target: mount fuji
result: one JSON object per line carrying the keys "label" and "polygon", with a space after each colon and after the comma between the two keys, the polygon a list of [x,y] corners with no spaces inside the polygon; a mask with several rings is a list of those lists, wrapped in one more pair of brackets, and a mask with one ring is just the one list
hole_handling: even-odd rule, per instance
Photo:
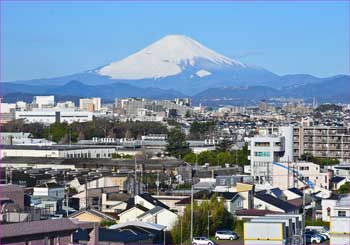
{"label": "mount fuji", "polygon": [[98,68],[67,76],[52,78],[16,82],[34,85],[54,85],[64,84],[73,80],[82,82],[91,85],[102,85],[120,82],[143,88],[152,87],[163,89],[174,89],[187,94],[193,94],[212,87],[257,85],[266,82],[277,79],[279,77],[271,72],[260,67],[250,66],[215,52],[196,41],[186,36],[180,35],[169,35],[164,37],[143,49],[123,59]]}
{"label": "mount fuji", "polygon": [[316,97],[327,102],[350,101],[350,96],[343,91],[349,91],[350,81],[350,76],[337,76],[326,78],[320,78],[305,74],[299,74],[279,76],[263,68],[245,64],[239,61],[229,58],[210,49],[190,38],[182,35],[168,35],[139,51],[125,58],[91,70],[66,76],[59,77],[2,83],[3,95],[10,99],[22,97],[26,98],[36,94],[53,94],[63,96],[74,96],[78,97],[95,96],[111,101],[115,98],[126,97],[170,98],[190,96],[196,101],[209,104],[216,103],[237,103],[253,101],[281,97],[302,98],[309,100]]}

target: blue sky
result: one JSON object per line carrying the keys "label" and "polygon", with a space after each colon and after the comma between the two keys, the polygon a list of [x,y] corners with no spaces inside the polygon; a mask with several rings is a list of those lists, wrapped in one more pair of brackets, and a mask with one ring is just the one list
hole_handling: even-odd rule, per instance
{"label": "blue sky", "polygon": [[349,73],[349,1],[333,1],[261,2],[257,1],[209,2],[90,2],[66,2],[41,1],[35,2],[15,1],[1,1],[1,65],[3,81],[51,77],[71,74],[98,67],[122,58],[169,34],[182,34],[193,38],[215,51],[249,64],[259,65],[281,75],[286,74],[307,73],[321,77]]}

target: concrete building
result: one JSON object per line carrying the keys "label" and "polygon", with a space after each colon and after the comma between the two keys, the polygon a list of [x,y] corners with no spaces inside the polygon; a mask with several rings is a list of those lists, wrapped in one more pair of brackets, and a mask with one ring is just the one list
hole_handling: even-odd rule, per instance
{"label": "concrete building", "polygon": [[176,101],[166,100],[152,100],[141,98],[135,99],[137,98],[123,98],[121,99],[116,99],[115,104],[115,110],[120,113],[129,116],[139,116],[138,113],[139,109],[146,109],[155,112],[166,112],[170,110],[176,110],[176,115],[185,115],[187,111],[192,111],[191,107],[188,105],[191,101],[187,101],[178,99]]}
{"label": "concrete building", "polygon": [[327,199],[323,199],[321,203],[322,207],[322,220],[325,221],[330,221],[331,217],[335,217],[338,216],[342,217],[347,216],[345,217],[350,217],[350,205],[349,207],[350,199],[350,194],[346,194],[348,195],[334,196],[333,196]]}
{"label": "concrete building", "polygon": [[300,158],[302,154],[306,153],[310,153],[316,157],[324,157],[335,158],[340,160],[350,162],[350,127],[338,127],[316,126],[299,126],[294,128],[293,137],[294,135],[294,158],[296,159]]}
{"label": "concrete building", "polygon": [[293,161],[293,148],[292,139],[293,127],[282,127],[280,135],[261,134],[248,139],[249,143],[248,148],[250,151],[250,155],[248,158],[251,163],[251,174],[253,177],[255,182],[261,184],[267,182],[271,183],[272,179],[273,163],[276,162],[289,162]]}
{"label": "concrete building", "polygon": [[75,103],[72,101],[66,101],[64,102],[58,102],[56,105],[57,108],[75,108]]}
{"label": "concrete building", "polygon": [[81,98],[79,102],[80,110],[82,110],[92,112],[101,110],[101,98],[97,97],[93,97],[95,98]]}
{"label": "concrete building", "polygon": [[39,108],[49,108],[54,107],[55,103],[55,99],[54,96],[35,96],[33,99],[33,103],[34,107]]}
{"label": "concrete building", "polygon": [[[311,181],[315,186],[329,190],[330,186],[330,180],[332,177],[332,173],[328,171],[322,171],[319,165],[315,164],[311,162],[294,162],[292,163],[279,163],[287,167],[285,168],[278,165],[273,165],[271,175],[272,176],[271,183],[272,186],[277,187],[283,190],[293,187],[300,188],[306,186],[305,181]],[[300,176],[295,176],[292,172],[298,172]],[[288,166],[292,171],[287,170]]]}
{"label": "concrete building", "polygon": [[350,205],[349,207],[350,199],[350,194],[349,194],[345,196],[343,196],[337,200],[336,204],[331,212],[330,217],[330,233],[331,237],[330,240],[330,244],[350,244]]}
{"label": "concrete building", "polygon": [[112,154],[116,152],[116,148],[111,146],[106,146],[96,147],[92,146],[62,145],[41,146],[29,145],[1,145],[2,149],[0,153],[0,159],[4,157],[34,157],[57,158],[112,158]]}
{"label": "concrete building", "polygon": [[4,124],[11,121],[15,119],[16,104],[12,103],[3,103],[0,97],[0,124]]}
{"label": "concrete building", "polygon": [[58,108],[56,109],[35,109],[31,111],[15,111],[15,119],[24,119],[28,123],[36,123],[49,124],[66,122],[66,123],[70,124],[74,122],[85,122],[93,120],[93,116],[92,112],[70,110]]}

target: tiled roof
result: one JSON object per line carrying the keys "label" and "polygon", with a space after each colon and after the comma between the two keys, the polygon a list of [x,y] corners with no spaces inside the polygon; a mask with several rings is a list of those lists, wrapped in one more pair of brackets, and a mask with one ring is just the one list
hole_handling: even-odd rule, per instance
{"label": "tiled roof", "polygon": [[265,216],[267,214],[281,214],[283,213],[279,212],[268,210],[250,209],[239,209],[241,210],[236,210],[236,215],[241,216]]}
{"label": "tiled roof", "polygon": [[139,196],[146,200],[148,202],[154,205],[155,206],[159,206],[164,208],[169,209],[169,207],[163,203],[161,202],[157,199],[151,196],[151,194],[147,193],[141,193],[143,194],[139,194]]}

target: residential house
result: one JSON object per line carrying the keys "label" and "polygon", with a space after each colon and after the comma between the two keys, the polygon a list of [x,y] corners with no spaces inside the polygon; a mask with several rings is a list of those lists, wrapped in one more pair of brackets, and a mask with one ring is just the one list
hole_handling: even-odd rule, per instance
{"label": "residential house", "polygon": [[95,222],[100,223],[104,221],[116,221],[116,218],[112,216],[99,211],[91,208],[85,208],[87,209],[82,209],[70,215],[69,214],[69,218],[83,222]]}
{"label": "residential house", "polygon": [[131,196],[130,194],[122,193],[102,193],[102,212],[107,212],[120,213],[124,210],[125,210],[127,206],[127,202]]}
{"label": "residential house", "polygon": [[45,196],[31,196],[31,206],[37,208],[39,208],[51,214],[54,214],[59,212],[62,211],[63,205],[63,201],[64,199],[59,197]]}
{"label": "residential house", "polygon": [[93,208],[99,210],[101,210],[102,202],[102,194],[104,193],[108,194],[113,193],[119,193],[119,188],[117,187],[106,187],[102,188],[91,188],[87,190],[87,195],[85,190],[76,194],[72,196],[72,199],[76,199],[79,200],[79,204],[77,208],[75,209],[80,209],[88,207]]}
{"label": "residential house", "polygon": [[152,209],[149,210],[138,216],[137,215],[137,220],[144,222],[147,222],[155,224],[159,224],[165,226],[166,226],[166,230],[171,230],[174,224],[175,224],[178,217],[175,213],[163,207],[157,206]]}
{"label": "residential house", "polygon": [[254,208],[257,209],[263,209],[280,212],[288,214],[297,214],[299,211],[298,207],[296,207],[289,203],[273,196],[265,193],[266,192],[256,192],[254,198]]}
{"label": "residential house", "polygon": [[350,177],[346,178],[347,177],[335,176],[331,179],[330,183],[331,185],[331,189],[334,191],[339,190],[340,186],[344,185],[347,182],[350,182],[350,181],[349,181]]}
{"label": "residential house", "polygon": [[190,183],[192,180],[193,173],[193,169],[192,165],[186,162],[182,162],[177,166],[176,171],[178,177],[177,177],[180,183],[181,182]]}
{"label": "residential house", "polygon": [[122,223],[133,221],[137,220],[137,217],[150,210],[142,205],[138,204],[135,203],[135,199],[134,198],[130,198],[128,201],[127,206],[125,210],[119,214],[119,222]]}

